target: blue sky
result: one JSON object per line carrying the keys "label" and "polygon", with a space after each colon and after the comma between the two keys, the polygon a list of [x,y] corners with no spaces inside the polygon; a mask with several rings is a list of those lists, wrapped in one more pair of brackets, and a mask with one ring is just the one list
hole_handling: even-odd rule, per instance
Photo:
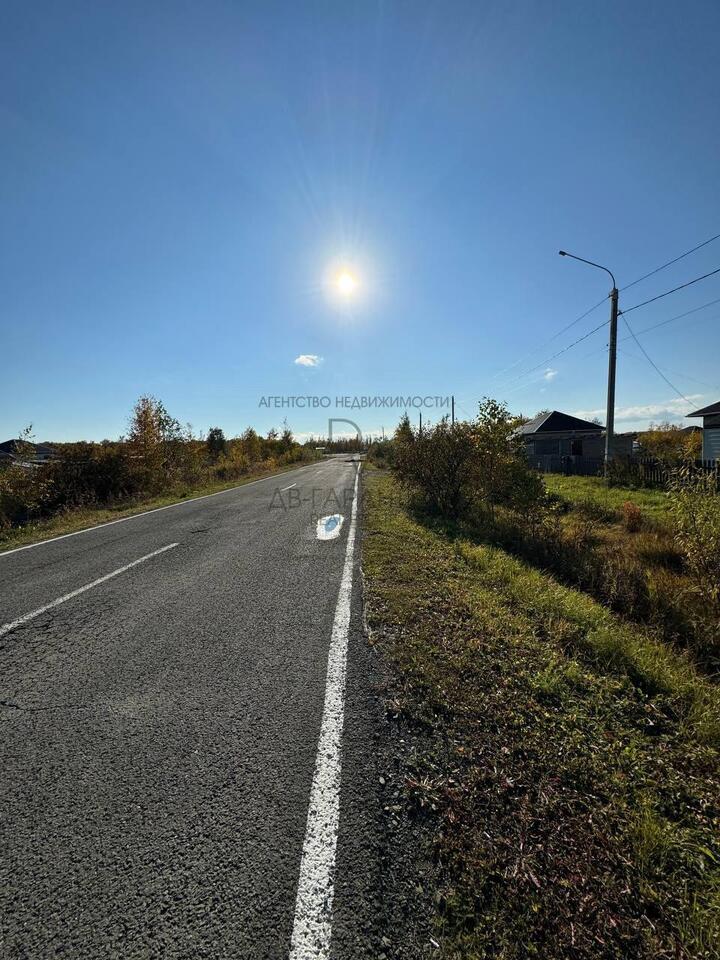
{"label": "blue sky", "polygon": [[[157,395],[174,415],[201,430],[220,424],[229,436],[251,424],[264,431],[280,422],[284,412],[258,406],[262,396],[456,395],[462,416],[486,393],[529,415],[545,406],[575,412],[604,411],[607,338],[602,330],[555,359],[547,359],[603,320],[604,305],[544,347],[545,341],[609,292],[606,275],[556,255],[559,247],[611,266],[621,286],[720,231],[720,60],[717,56],[720,8],[716,2],[451,2],[65,3],[4,2],[0,22],[0,370],[0,440],[32,421],[37,439],[98,439],[123,433],[131,405],[142,392]],[[632,341],[619,344],[617,429],[633,428],[720,399],[720,308],[719,304],[640,336],[641,342],[690,407],[653,370]],[[720,239],[620,296],[626,308],[720,265]],[[627,315],[637,331],[720,297],[719,275]],[[342,263],[358,278],[357,295],[340,304],[326,293],[325,278]],[[298,434],[324,432],[328,411],[285,411]],[[397,411],[351,414],[366,432],[395,425]],[[294,363],[301,354],[323,358],[315,367]]]}

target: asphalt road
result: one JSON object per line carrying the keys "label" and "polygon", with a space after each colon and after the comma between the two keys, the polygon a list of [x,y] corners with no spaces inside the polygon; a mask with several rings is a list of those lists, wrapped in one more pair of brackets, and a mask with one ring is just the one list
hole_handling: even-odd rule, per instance
{"label": "asphalt road", "polygon": [[[0,556],[0,954],[4,957],[288,957],[296,918],[296,902],[326,694],[328,658],[337,619],[358,464],[337,458],[223,493]],[[332,859],[332,957],[376,956],[372,918],[377,911],[378,802],[374,786],[372,665],[361,629],[358,533],[352,558],[337,860]],[[345,517],[338,538],[318,540],[315,516],[336,513]],[[295,957],[324,956],[322,946],[305,939]]]}

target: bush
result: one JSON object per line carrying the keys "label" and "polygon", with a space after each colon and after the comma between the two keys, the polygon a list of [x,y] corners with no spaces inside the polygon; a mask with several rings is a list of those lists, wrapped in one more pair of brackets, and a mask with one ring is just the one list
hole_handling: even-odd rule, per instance
{"label": "bush", "polygon": [[717,480],[715,475],[696,471],[687,465],[674,472],[670,487],[670,512],[673,520],[675,540],[683,554],[688,572],[695,581],[698,588],[714,603],[720,602],[720,496],[717,491]]}
{"label": "bush", "polygon": [[518,419],[510,415],[505,405],[485,397],[479,405],[477,418],[470,424],[474,446],[473,458],[472,499],[493,524],[496,519],[496,509],[501,506],[518,512],[528,521],[534,523],[545,498],[544,483],[539,475],[528,468],[524,446],[515,432]]}
{"label": "bush", "polygon": [[395,463],[395,443],[391,440],[385,440],[372,443],[368,450],[367,459],[381,468],[393,468]]}
{"label": "bush", "polygon": [[638,436],[642,456],[652,458],[666,464],[677,464],[687,460],[693,460],[701,458],[702,444],[702,434],[699,429],[688,433],[681,427],[667,422],[656,424],[651,424],[648,430]]}
{"label": "bush", "polygon": [[240,443],[249,463],[254,463],[260,460],[262,455],[262,445],[259,437],[255,430],[251,428],[247,428],[240,438]]}
{"label": "bush", "polygon": [[421,432],[413,430],[406,415],[402,420],[393,439],[394,457],[393,469],[402,483],[419,493],[429,507],[448,519],[457,519],[474,505],[494,519],[496,508],[501,505],[517,511],[528,519],[536,514],[544,496],[544,485],[540,477],[528,468],[521,446],[513,432],[515,422],[504,406],[486,398],[480,405],[477,420],[451,424],[447,418]]}
{"label": "bush", "polygon": [[221,454],[214,467],[214,475],[221,480],[228,480],[237,479],[249,472],[250,466],[250,461],[241,443],[237,442],[232,442],[227,448],[226,452]]}
{"label": "bush", "polygon": [[227,450],[227,442],[222,429],[218,427],[212,427],[208,432],[206,440],[206,444],[208,459],[214,463],[222,456],[226,454]]}
{"label": "bush", "polygon": [[715,658],[720,655],[720,495],[717,490],[717,479],[715,475],[697,471],[688,465],[674,472],[670,487],[670,510],[674,525],[674,538],[683,556],[687,572],[692,581],[694,591],[703,602],[702,635],[705,653]]}
{"label": "bush", "polygon": [[49,487],[46,506],[49,513],[81,506],[112,503],[131,497],[139,492],[138,478],[133,472],[126,450],[119,444],[101,445],[86,443],[77,443],[64,446],[57,460],[49,462],[43,468]]}
{"label": "bush", "polygon": [[8,526],[16,524],[26,523],[44,514],[51,493],[44,468],[24,466],[20,464],[13,464],[0,470],[0,526]]}
{"label": "bush", "polygon": [[128,436],[117,442],[58,444],[55,459],[45,463],[35,463],[35,447],[30,441],[31,427],[23,431],[14,447],[15,461],[0,467],[0,529],[47,518],[66,510],[111,505],[134,498],[152,496],[172,491],[183,492],[199,483],[236,480],[248,473],[254,464],[262,464],[262,469],[271,470],[280,465],[315,460],[314,448],[296,443],[287,424],[279,438],[274,430],[264,439],[250,428],[239,438],[228,442],[219,426],[210,429],[206,442],[195,438],[189,424],[184,427],[170,415],[160,401],[145,395],[135,404],[129,423]]}
{"label": "bush", "polygon": [[625,501],[622,506],[622,520],[624,528],[631,533],[637,532],[642,528],[643,518],[641,508],[636,504],[630,501]]}
{"label": "bush", "polygon": [[593,524],[606,523],[610,522],[616,519],[616,515],[614,511],[604,504],[589,496],[585,496],[577,501],[573,507],[573,513],[580,514],[589,522]]}
{"label": "bush", "polygon": [[394,469],[401,482],[419,492],[429,508],[448,518],[456,518],[467,504],[470,482],[473,472],[473,459],[474,449],[471,429],[467,423],[450,424],[447,418],[422,433],[413,434],[406,416],[401,423],[396,434],[396,457]]}

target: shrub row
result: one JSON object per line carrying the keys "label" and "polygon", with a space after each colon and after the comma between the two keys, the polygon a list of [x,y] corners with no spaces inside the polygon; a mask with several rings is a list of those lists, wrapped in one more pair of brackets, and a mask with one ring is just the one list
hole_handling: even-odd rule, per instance
{"label": "shrub row", "polygon": [[689,647],[711,670],[720,665],[720,500],[713,477],[689,465],[671,470],[669,503],[672,531],[652,542],[652,529],[643,534],[649,550],[666,554],[655,563],[646,562],[624,542],[601,542],[597,536],[599,525],[620,521],[626,534],[638,534],[645,524],[641,508],[627,500],[618,513],[590,499],[577,503],[566,519],[569,504],[560,497],[548,495],[541,477],[528,468],[521,444],[513,432],[516,421],[503,406],[487,398],[480,405],[477,420],[450,424],[447,419],[422,431],[413,429],[406,416],[401,422],[389,450],[375,451],[374,460],[389,463],[400,482],[412,491],[424,510],[474,533],[481,540],[490,540],[585,591],[629,619],[655,627],[664,638]]}
{"label": "shrub row", "polygon": [[237,438],[226,440],[220,428],[212,428],[205,440],[194,437],[189,426],[183,427],[167,413],[163,405],[152,397],[143,397],[136,404],[130,420],[128,435],[115,442],[58,444],[56,458],[41,464],[31,462],[32,445],[21,444],[21,454],[0,472],[0,528],[20,525],[82,507],[107,506],[215,482],[230,482],[258,470],[272,470],[281,465],[315,458],[313,447],[297,444],[288,428],[281,435],[273,431],[263,438],[250,428]]}

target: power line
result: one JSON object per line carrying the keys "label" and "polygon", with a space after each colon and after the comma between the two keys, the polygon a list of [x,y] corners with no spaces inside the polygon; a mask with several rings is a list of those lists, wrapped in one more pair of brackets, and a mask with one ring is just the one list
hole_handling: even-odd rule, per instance
{"label": "power line", "polygon": [[[680,377],[693,383],[706,387],[715,391],[719,387],[715,384],[711,384],[688,375],[687,374],[665,368],[668,374]],[[629,353],[627,350],[618,347],[618,351],[628,358],[638,361],[641,359],[634,354]],[[632,339],[629,336],[623,339]]]}
{"label": "power line", "polygon": [[720,298],[718,298],[702,305],[675,316],[662,321],[658,323],[637,332],[641,334],[651,331],[679,319],[684,318],[703,309],[715,304],[720,303]]}
{"label": "power line", "polygon": [[[532,356],[567,331],[580,322],[606,302],[609,297],[606,296],[587,310],[582,314],[559,330],[546,340],[541,343],[508,366],[491,377],[492,380],[503,376],[511,371],[525,360]],[[714,241],[720,238],[720,234],[717,234],[690,249],[682,254],[663,264],[621,288],[621,292],[628,289],[668,267],[678,262],[693,253]],[[628,309],[628,311],[619,311],[622,313],[630,311],[653,301],[701,280],[713,274],[706,274],[706,275],[681,286],[675,288],[667,293],[651,299]],[[509,381],[511,383],[534,371],[548,362],[565,352],[565,350],[562,350],[537,366],[516,378]],[[670,320],[665,321],[655,326],[660,326],[664,323],[669,323],[673,319],[678,319],[695,311],[688,311],[688,314],[682,314]],[[587,338],[583,337],[571,344],[565,349],[568,350],[573,346]],[[596,327],[586,336],[590,335],[601,327]],[[711,303],[720,302],[720,299],[712,302]],[[720,272],[720,267],[718,271],[713,271],[713,273]],[[712,304],[707,304],[703,306],[708,306]],[[698,307],[697,311],[703,307]]]}
{"label": "power line", "polygon": [[[652,331],[679,319],[684,318],[710,306],[720,303],[720,298],[718,298],[690,310],[666,319],[650,326],[637,331],[638,336]],[[607,346],[602,348],[593,350],[579,358],[584,359],[607,351]],[[627,335],[619,339],[619,342],[624,342],[631,339],[631,335]],[[720,320],[720,317],[711,318],[712,323]]]}
{"label": "power line", "polygon": [[544,360],[539,364],[509,381],[508,385],[534,372],[588,338],[610,322],[606,320],[581,337],[577,339],[567,346],[550,357]]}
{"label": "power line", "polygon": [[720,267],[706,274],[680,285],[652,298],[621,311],[623,315],[634,310],[653,302],[696,283],[720,272]]}
{"label": "power line", "polygon": [[677,257],[665,263],[639,278],[633,281],[620,289],[624,291],[659,272],[667,267],[676,263],[698,250],[712,242],[720,238],[720,233],[701,243]]}
{"label": "power line", "polygon": [[554,334],[551,337],[539,344],[527,353],[504,369],[493,375],[491,379],[495,379],[502,376],[552,342],[568,330],[584,319],[591,313],[607,301],[608,297],[604,298]]}
{"label": "power line", "polygon": [[[720,233],[697,245],[675,258],[663,264],[619,289],[623,291],[632,287],[653,275],[674,264],[707,245],[720,238]],[[547,340],[533,349],[530,353],[525,355],[525,357],[530,356],[535,352],[552,341],[589,315],[593,311],[607,301],[608,297],[604,298],[586,311],[576,319],[564,327]],[[523,360],[519,360],[506,369],[511,369]],[[506,371],[503,371],[495,376],[501,376]]]}
{"label": "power line", "polygon": [[645,349],[640,342],[624,316],[623,320],[629,332],[646,359],[669,387],[689,405],[693,404],[681,393],[659,368],[650,357]]}

